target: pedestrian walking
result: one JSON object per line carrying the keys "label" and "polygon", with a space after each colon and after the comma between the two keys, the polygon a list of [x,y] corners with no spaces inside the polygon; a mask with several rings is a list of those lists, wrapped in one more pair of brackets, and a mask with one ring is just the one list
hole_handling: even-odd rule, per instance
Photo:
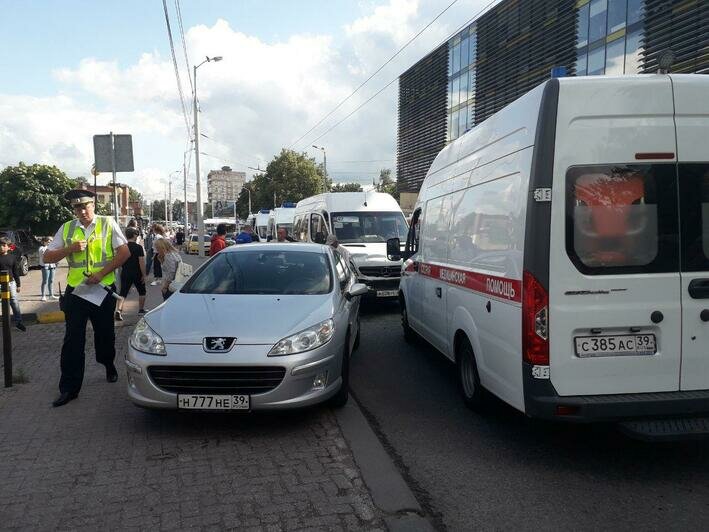
{"label": "pedestrian walking", "polygon": [[123,299],[118,302],[115,317],[115,321],[123,321],[122,311],[125,300],[129,293],[132,286],[135,286],[139,296],[139,314],[145,313],[146,286],[145,283],[146,272],[145,263],[145,252],[142,246],[136,242],[139,235],[137,228],[131,227],[127,227],[125,235],[128,241],[127,245],[131,255],[121,268],[120,281],[120,295]]}
{"label": "pedestrian walking", "polygon": [[213,256],[217,253],[223,249],[227,247],[225,238],[226,232],[226,224],[217,224],[217,232],[211,239],[210,245],[209,256]]}
{"label": "pedestrian walking", "polygon": [[145,237],[144,243],[144,247],[146,258],[146,279],[150,275],[154,256],[153,249],[154,238],[154,234],[151,227],[147,233]]}
{"label": "pedestrian walking", "polygon": [[154,224],[152,228],[154,234],[152,247],[151,251],[153,254],[153,265],[154,279],[151,283],[151,287],[160,284],[162,277],[162,264],[158,261],[156,259],[158,253],[156,245],[157,241],[165,238],[165,228],[159,224]]}
{"label": "pedestrian walking", "polygon": [[112,217],[95,215],[95,194],[87,190],[71,190],[63,196],[70,203],[76,218],[65,223],[59,228],[44,254],[44,262],[56,263],[65,257],[69,265],[66,290],[59,303],[65,315],[65,334],[60,358],[61,375],[59,386],[60,395],[52,404],[57,408],[77,398],[82,386],[85,364],[85,341],[87,320],[92,322],[97,362],[105,366],[107,382],[117,382],[118,374],[114,364],[115,354],[115,336],[114,321],[115,299],[106,293],[99,305],[73,293],[80,285],[89,287],[101,285],[115,291],[115,272],[130,256],[127,241],[120,228]]}
{"label": "pedestrian walking", "polygon": [[259,242],[258,236],[255,233],[250,225],[245,225],[237,236],[235,240],[235,244],[242,244],[255,242]]}
{"label": "pedestrian walking", "polygon": [[0,270],[2,270],[10,272],[11,280],[9,284],[10,294],[10,305],[12,310],[14,323],[17,328],[22,331],[26,331],[26,327],[23,322],[18,297],[21,288],[20,273],[19,265],[15,254],[10,252],[11,240],[7,237],[0,237]]}
{"label": "pedestrian walking", "polygon": [[48,294],[51,299],[59,299],[59,296],[54,294],[53,287],[54,278],[56,270],[56,264],[52,263],[45,263],[44,259],[44,255],[48,245],[51,241],[47,236],[41,239],[41,245],[38,251],[40,268],[42,273],[41,296],[41,300],[44,301],[48,300],[45,294]]}
{"label": "pedestrian walking", "polygon": [[180,254],[172,244],[166,239],[160,239],[155,242],[158,251],[157,258],[162,264],[163,277],[161,283],[161,288],[163,300],[167,300],[172,293],[171,289],[171,284],[174,280],[179,266],[182,261]]}

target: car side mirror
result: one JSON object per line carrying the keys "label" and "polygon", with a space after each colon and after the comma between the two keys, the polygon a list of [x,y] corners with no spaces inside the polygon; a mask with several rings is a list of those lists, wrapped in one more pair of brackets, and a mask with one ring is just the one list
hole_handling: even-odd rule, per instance
{"label": "car side mirror", "polygon": [[345,292],[345,296],[348,301],[355,297],[364,295],[368,293],[369,289],[365,284],[361,283],[355,283]]}
{"label": "car side mirror", "polygon": [[399,238],[391,238],[386,241],[387,248],[387,256],[388,260],[393,261],[397,261],[401,260],[402,256],[400,246],[401,246]]}

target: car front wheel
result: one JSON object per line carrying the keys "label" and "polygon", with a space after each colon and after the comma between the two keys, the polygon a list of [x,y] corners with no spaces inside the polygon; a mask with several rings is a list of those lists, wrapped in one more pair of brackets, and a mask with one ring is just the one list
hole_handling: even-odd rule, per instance
{"label": "car front wheel", "polygon": [[345,342],[342,365],[341,380],[342,378],[341,386],[337,393],[330,399],[330,403],[333,407],[340,408],[347,404],[349,396],[349,368],[350,356],[348,345],[349,347],[349,333]]}
{"label": "car front wheel", "polygon": [[20,275],[25,276],[28,274],[29,270],[29,262],[27,257],[22,255],[19,261],[20,271]]}

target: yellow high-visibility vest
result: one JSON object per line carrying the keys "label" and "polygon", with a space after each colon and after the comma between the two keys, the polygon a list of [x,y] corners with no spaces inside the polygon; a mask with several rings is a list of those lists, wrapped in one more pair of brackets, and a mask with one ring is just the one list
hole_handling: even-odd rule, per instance
{"label": "yellow high-visibility vest", "polygon": [[[92,274],[100,271],[113,260],[112,233],[112,226],[106,216],[96,216],[96,222],[94,230],[89,239],[86,238],[84,228],[78,219],[67,222],[63,225],[63,237],[65,246],[70,246],[74,241],[87,240],[87,247],[85,251],[71,253],[66,257],[69,267],[67,278],[67,284],[72,287],[78,286],[85,278],[84,271]],[[115,283],[115,273],[111,272],[101,280],[101,284],[108,286]]]}

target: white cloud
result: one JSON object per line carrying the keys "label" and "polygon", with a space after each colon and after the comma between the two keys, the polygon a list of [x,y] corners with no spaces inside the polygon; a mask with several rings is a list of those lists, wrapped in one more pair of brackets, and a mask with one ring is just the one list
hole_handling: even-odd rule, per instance
{"label": "white cloud", "polygon": [[[228,163],[237,170],[246,170],[240,163],[261,167],[319,120],[437,14],[449,1],[423,3],[418,0],[390,0],[364,8],[364,14],[341,29],[341,34],[335,31],[293,35],[281,41],[266,42],[220,19],[211,26],[199,25],[189,28],[186,35],[191,61],[201,62],[205,56],[223,55],[223,62],[203,64],[198,71],[201,129],[209,138],[201,138],[201,150],[218,158],[202,157],[202,173]],[[92,161],[92,135],[111,131],[133,134],[136,173],[120,174],[119,178],[151,196],[161,196],[168,174],[181,167],[186,141],[186,129],[178,98],[172,60],[154,51],[146,51],[131,65],[85,57],[73,66],[60,66],[53,72],[63,91],[49,98],[0,94],[0,162],[12,163],[20,160],[56,164],[72,175],[87,175]],[[397,82],[317,143],[326,147],[331,172],[361,169],[371,172],[385,166],[393,168],[396,150]],[[321,160],[320,152],[309,147],[314,139],[445,39],[447,35],[484,3],[480,0],[464,0],[459,11],[451,10],[402,53],[378,76],[297,146]],[[191,111],[190,90],[183,62],[179,64],[189,113]],[[390,159],[380,164],[344,165],[336,161]],[[332,173],[335,179],[349,180],[347,176]]]}

